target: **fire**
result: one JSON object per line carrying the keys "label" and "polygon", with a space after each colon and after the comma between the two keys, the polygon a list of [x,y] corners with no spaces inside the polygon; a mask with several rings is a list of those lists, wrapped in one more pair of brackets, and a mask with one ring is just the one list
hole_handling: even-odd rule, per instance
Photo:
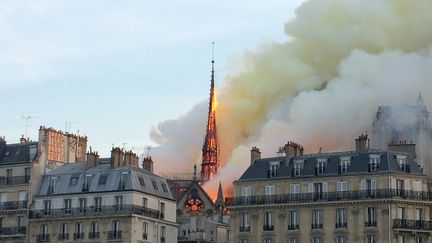
{"label": "fire", "polygon": [[218,104],[217,98],[217,94],[215,89],[214,92],[213,90],[214,94],[212,98],[212,109],[211,107],[212,112],[215,112]]}

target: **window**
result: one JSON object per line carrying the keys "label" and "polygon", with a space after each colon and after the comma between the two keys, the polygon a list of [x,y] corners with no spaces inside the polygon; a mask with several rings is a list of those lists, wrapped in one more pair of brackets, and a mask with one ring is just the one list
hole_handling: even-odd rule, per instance
{"label": "window", "polygon": [[366,236],[366,243],[376,243],[376,240],[374,235],[370,235]]}
{"label": "window", "polygon": [[143,198],[143,207],[147,208],[148,206],[148,199],[144,197]]}
{"label": "window", "polygon": [[289,238],[288,243],[299,243],[299,242],[297,238]]}
{"label": "window", "polygon": [[424,212],[422,208],[416,208],[415,211],[415,220],[418,220],[423,221],[424,219]]}
{"label": "window", "polygon": [[150,182],[152,182],[153,189],[157,191],[158,191],[158,189],[156,181],[154,179]]}
{"label": "window", "polygon": [[279,166],[279,162],[270,162],[269,167],[268,173],[267,177],[270,178],[278,176]]}
{"label": "window", "polygon": [[403,235],[399,235],[398,239],[398,243],[408,243],[408,237],[407,237]]}
{"label": "window", "polygon": [[267,231],[273,231],[274,227],[273,222],[273,216],[272,212],[265,212],[264,217],[264,229],[262,230]]}
{"label": "window", "polygon": [[294,201],[298,201],[300,198],[300,184],[291,184],[290,187],[290,200]]}
{"label": "window", "polygon": [[304,161],[302,160],[295,160],[294,163],[294,167],[293,176],[300,176],[301,174],[302,168],[303,170]]}
{"label": "window", "polygon": [[118,210],[122,208],[123,202],[123,196],[115,196],[115,208]]}
{"label": "window", "polygon": [[398,218],[401,219],[406,219],[406,208],[404,207],[398,207],[397,214]]}
{"label": "window", "polygon": [[70,182],[70,186],[72,186],[77,185],[79,178],[75,176],[73,176],[72,178],[71,176]]}
{"label": "window", "polygon": [[22,225],[23,223],[23,216],[17,216],[16,225],[18,228],[24,225]]}
{"label": "window", "polygon": [[347,243],[348,241],[347,242],[347,237],[345,236],[337,236],[336,239],[336,243]]}
{"label": "window", "polygon": [[401,155],[396,155],[396,159],[398,163],[399,167],[400,170],[402,171],[409,172],[409,168],[410,169],[408,164],[407,163],[407,156]]}
{"label": "window", "polygon": [[298,230],[299,228],[298,218],[298,214],[297,211],[293,210],[291,211],[289,211],[289,215],[288,230]]}
{"label": "window", "polygon": [[80,212],[85,212],[87,206],[87,202],[86,198],[80,198],[79,201],[79,208]]}
{"label": "window", "polygon": [[102,197],[94,197],[94,211],[96,212],[100,212],[102,208]]}
{"label": "window", "polygon": [[240,230],[238,231],[242,232],[245,232],[250,231],[250,221],[249,214],[247,213],[242,213],[241,216],[241,221]]}
{"label": "window", "polygon": [[346,181],[338,181],[336,185],[337,194],[336,194],[339,199],[341,199],[345,197],[345,195],[347,195],[346,191],[348,190],[348,185]]}
{"label": "window", "polygon": [[60,229],[59,241],[60,240],[65,240],[69,239],[68,228],[68,224],[66,223],[62,223]]}
{"label": "window", "polygon": [[28,183],[30,180],[31,174],[30,167],[26,167],[24,170],[25,178],[25,183]]}
{"label": "window", "polygon": [[328,184],[327,182],[323,182],[321,183],[309,183],[308,186],[308,192],[313,194],[312,195],[314,200],[319,200],[326,199],[327,197],[328,188]]}
{"label": "window", "polygon": [[89,191],[89,189],[91,182],[92,175],[85,175],[84,180],[82,191],[84,192],[85,191]]}
{"label": "window", "polygon": [[165,209],[165,203],[164,202],[160,202],[160,216],[163,220],[164,219]]}
{"label": "window", "polygon": [[162,188],[164,192],[168,192],[168,191],[167,187],[165,183],[161,183]]}
{"label": "window", "polygon": [[19,205],[20,207],[24,207],[26,206],[27,198],[27,192],[25,191],[19,191],[18,195]]}
{"label": "window", "polygon": [[361,196],[364,197],[375,197],[376,193],[376,188],[377,190],[376,184],[376,180],[374,179],[370,179],[366,180],[361,180],[360,184]]}
{"label": "window", "polygon": [[161,240],[160,238],[161,242],[165,242],[166,238],[166,227],[165,226],[161,226]]}
{"label": "window", "polygon": [[324,173],[326,168],[327,163],[327,159],[317,159],[317,162],[315,170],[315,175],[320,175]]}
{"label": "window", "polygon": [[348,172],[348,169],[350,165],[351,157],[342,157],[340,158],[339,169],[339,174],[343,174]]}
{"label": "window", "polygon": [[250,202],[251,198],[251,194],[252,188],[250,187],[242,187],[241,192],[242,199],[244,203]]}
{"label": "window", "polygon": [[312,242],[313,243],[322,243],[323,241],[321,237],[313,237]]}
{"label": "window", "polygon": [[314,210],[313,211],[312,224],[311,228],[314,229],[322,229],[323,227],[323,214],[321,209],[316,209]]}
{"label": "window", "polygon": [[269,186],[265,186],[265,197],[266,195],[265,199],[267,203],[273,202],[274,200],[275,190],[275,186],[273,185],[267,185]]}
{"label": "window", "polygon": [[112,230],[109,234],[109,239],[121,239],[121,237],[120,222],[118,220],[114,220],[113,222],[112,220]]}
{"label": "window", "polygon": [[140,185],[145,187],[145,185],[144,178],[142,176],[138,176],[139,181]]}
{"label": "window", "polygon": [[7,192],[4,192],[0,193],[0,205],[3,206],[7,204],[8,200],[8,194]]}
{"label": "window", "polygon": [[107,180],[107,175],[105,174],[100,174],[99,180],[98,181],[98,185],[105,185]]}
{"label": "window", "polygon": [[91,239],[96,239],[100,237],[99,227],[98,222],[91,222],[91,227],[89,235],[90,240]]}
{"label": "window", "polygon": [[57,177],[51,177],[50,180],[48,188],[48,194],[53,194],[55,193],[57,181]]}
{"label": "window", "polygon": [[64,199],[64,212],[67,214],[71,213],[71,199]]}
{"label": "window", "polygon": [[336,211],[336,228],[346,228],[347,226],[346,213],[346,209],[344,208],[337,208]]}
{"label": "window", "polygon": [[367,171],[371,172],[374,172],[378,170],[380,162],[380,155],[371,155],[373,154],[369,155],[369,170]]}
{"label": "window", "polygon": [[420,236],[416,236],[416,243],[424,243],[425,241],[424,242],[424,237]]}
{"label": "window", "polygon": [[273,243],[273,239],[269,239],[271,238],[268,239],[264,239],[263,243]]}
{"label": "window", "polygon": [[11,184],[12,180],[11,180],[13,176],[13,169],[7,169],[6,172],[6,178],[9,183],[9,180]]}
{"label": "window", "polygon": [[376,227],[376,209],[373,207],[366,207],[365,210],[365,227]]}
{"label": "window", "polygon": [[249,243],[249,240],[247,239],[240,239],[240,243]]}
{"label": "window", "polygon": [[81,223],[76,223],[75,226],[75,230],[74,237],[75,241],[77,239],[84,239],[83,224]]}
{"label": "window", "polygon": [[44,210],[45,214],[50,214],[51,208],[51,200],[45,200],[44,203]]}
{"label": "window", "polygon": [[128,172],[122,172],[119,183],[119,185],[118,189],[126,189],[127,178],[128,176]]}
{"label": "window", "polygon": [[42,241],[48,241],[49,239],[48,230],[48,226],[47,224],[43,224],[41,227],[40,235],[39,236],[39,240]]}
{"label": "window", "polygon": [[[142,227],[142,238],[145,240],[147,240],[148,236],[148,224],[147,222],[143,222]],[[185,232],[184,233],[185,235]]]}

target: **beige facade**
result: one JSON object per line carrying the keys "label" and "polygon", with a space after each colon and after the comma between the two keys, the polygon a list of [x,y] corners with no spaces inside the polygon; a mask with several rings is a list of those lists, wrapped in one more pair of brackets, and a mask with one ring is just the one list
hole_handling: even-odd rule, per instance
{"label": "beige facade", "polygon": [[[234,194],[231,205],[231,227],[232,243],[273,243],[286,242],[290,243],[309,242],[315,243],[330,242],[342,243],[351,242],[361,242],[372,243],[379,242],[416,243],[431,242],[432,224],[430,218],[432,201],[428,188],[428,179],[416,165],[414,161],[409,161],[409,155],[384,151],[367,151],[363,153],[349,152],[343,153],[304,155],[300,154],[294,155],[288,153],[285,157],[260,159],[256,147],[252,151],[252,163],[241,178],[234,182]],[[296,162],[301,162],[303,167],[296,174]],[[378,166],[370,165],[374,158],[378,158]],[[408,160],[399,165],[399,155]],[[341,169],[344,162],[349,160],[346,169]]]}

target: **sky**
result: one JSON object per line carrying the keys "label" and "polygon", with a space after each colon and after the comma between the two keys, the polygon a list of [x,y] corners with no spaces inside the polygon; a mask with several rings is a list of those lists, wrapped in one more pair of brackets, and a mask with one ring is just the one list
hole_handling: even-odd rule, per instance
{"label": "sky", "polygon": [[0,113],[0,135],[5,136],[8,143],[18,142],[19,137],[26,132],[26,122],[22,116],[32,116],[29,122],[28,135],[32,140],[37,140],[38,127],[42,125],[64,131],[70,127],[70,132],[88,135],[90,146],[103,155],[108,155],[112,145],[140,151],[146,146],[155,146],[149,137],[149,130],[161,121],[183,115],[195,104],[208,99],[210,75],[211,43],[215,40],[216,86],[220,89],[224,84],[224,76],[235,71],[235,63],[246,51],[251,51],[270,41],[282,42],[288,38],[284,33],[284,23],[293,17],[295,8],[300,4],[300,0],[274,0],[206,1],[194,0],[172,1],[146,1],[84,0],[56,1],[43,0],[24,1],[2,0],[0,5],[0,101],[3,106]]}

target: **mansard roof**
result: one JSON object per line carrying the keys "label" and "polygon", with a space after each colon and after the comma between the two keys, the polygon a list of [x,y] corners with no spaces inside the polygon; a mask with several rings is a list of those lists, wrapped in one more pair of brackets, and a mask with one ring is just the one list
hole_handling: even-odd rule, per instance
{"label": "mansard roof", "polygon": [[[424,175],[421,168],[418,165],[415,160],[410,154],[401,152],[394,152],[382,150],[369,150],[364,153],[357,153],[353,151],[349,151],[329,153],[320,153],[293,157],[286,161],[286,156],[259,159],[255,160],[246,170],[240,178],[239,181],[245,180],[268,179],[268,172],[271,164],[275,163],[279,165],[278,174],[270,179],[291,178],[303,178],[333,176],[345,176],[370,173],[407,173],[420,175]],[[407,156],[407,165],[409,165],[409,172],[401,171],[395,155],[400,155]],[[376,172],[370,172],[369,167],[370,155],[377,155],[381,160]],[[347,171],[342,174],[339,173],[339,168],[341,157],[346,157],[350,158],[350,164]],[[327,163],[326,168],[322,174],[318,175],[315,172],[318,159],[324,159]],[[303,168],[300,175],[295,176],[293,175],[294,161],[303,161]]]}
{"label": "mansard roof", "polygon": [[[47,196],[63,194],[70,194],[91,193],[125,191],[137,191],[164,198],[173,200],[173,199],[165,179],[146,170],[134,166],[126,165],[116,168],[111,168],[110,160],[100,159],[103,163],[91,168],[87,168],[85,162],[65,164],[44,175],[42,179],[39,191],[37,196]],[[56,179],[56,187],[53,194],[49,194],[48,189],[52,178]],[[125,187],[120,189],[119,186],[122,175],[126,175]],[[86,176],[89,176],[89,184],[88,191],[83,191],[83,187],[85,182]]]}
{"label": "mansard roof", "polygon": [[36,159],[38,154],[38,143],[36,142],[19,143],[13,144],[7,144],[3,141],[0,141],[0,165],[5,164],[15,164],[29,162]]}

